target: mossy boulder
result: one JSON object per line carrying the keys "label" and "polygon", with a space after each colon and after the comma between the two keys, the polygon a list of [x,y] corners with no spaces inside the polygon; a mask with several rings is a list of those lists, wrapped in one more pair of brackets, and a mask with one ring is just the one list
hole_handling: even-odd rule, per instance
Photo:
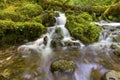
{"label": "mossy boulder", "polygon": [[116,56],[120,57],[120,49],[115,49],[117,50],[113,50],[115,51],[113,52]]}
{"label": "mossy boulder", "polygon": [[54,12],[52,11],[45,11],[41,14],[42,24],[47,27],[54,26],[55,24]]}
{"label": "mossy boulder", "polygon": [[76,67],[76,65],[73,61],[65,60],[59,60],[52,62],[52,63],[50,67],[51,72],[53,73],[57,71],[60,72],[74,72]]}
{"label": "mossy boulder", "polygon": [[24,21],[25,19],[26,18],[22,15],[21,15],[18,13],[14,11],[8,11],[4,10],[0,12],[0,19],[3,20],[11,20],[16,22],[20,21]]}
{"label": "mossy boulder", "polygon": [[0,20],[0,45],[5,44],[13,44],[22,43],[27,41],[31,41],[34,40],[47,31],[46,30],[46,29],[42,24],[34,22],[18,22],[16,23],[12,21],[4,20]]}
{"label": "mossy boulder", "polygon": [[80,39],[82,42],[87,44],[92,43],[97,41],[99,37],[99,33],[101,30],[101,28],[100,27],[90,23],[93,21],[93,20],[91,15],[86,12],[84,12],[80,14],[75,16],[76,15],[68,15],[67,18],[67,22],[66,26],[70,32],[73,37],[77,39]]}
{"label": "mossy boulder", "polygon": [[25,3],[20,7],[17,9],[15,9],[23,15],[30,17],[37,16],[41,14],[43,10],[41,6],[37,4],[29,3],[25,2],[27,3]]}

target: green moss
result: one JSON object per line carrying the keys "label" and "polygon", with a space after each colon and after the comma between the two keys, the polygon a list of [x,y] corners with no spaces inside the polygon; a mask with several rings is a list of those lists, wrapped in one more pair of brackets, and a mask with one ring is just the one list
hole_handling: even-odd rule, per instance
{"label": "green moss", "polygon": [[73,61],[63,60],[59,60],[54,62],[51,64],[51,72],[59,71],[60,72],[65,72],[69,71],[70,72],[74,72],[76,66],[74,62]]}
{"label": "green moss", "polygon": [[97,41],[99,37],[99,33],[101,29],[99,29],[101,28],[97,26],[90,23],[93,21],[92,16],[91,16],[86,12],[84,12],[80,14],[75,16],[76,15],[68,15],[67,18],[67,22],[66,26],[69,30],[72,36],[76,38],[77,39],[79,39],[83,42],[87,44],[92,43]]}
{"label": "green moss", "polygon": [[42,16],[41,14],[42,24],[47,27],[52,26],[54,26],[55,22],[54,14],[53,11],[48,12],[47,11],[43,12]]}
{"label": "green moss", "polygon": [[41,6],[37,4],[28,3],[24,3],[22,6],[17,9],[17,11],[26,16],[27,16],[31,17],[36,16],[41,14],[43,10]]}
{"label": "green moss", "polygon": [[1,43],[0,44],[10,44],[23,43],[25,41],[29,41],[33,40],[37,38],[45,32],[46,30],[44,26],[42,24],[34,22],[18,22],[16,23],[12,21],[2,20],[0,20],[0,36],[1,40],[0,41]]}
{"label": "green moss", "polygon": [[16,22],[19,21],[24,21],[25,20],[23,15],[20,15],[20,14],[13,11],[4,11],[6,10],[0,12],[0,19],[3,20],[11,20]]}
{"label": "green moss", "polygon": [[36,22],[42,23],[42,18],[39,14],[39,16],[33,17],[33,20]]}

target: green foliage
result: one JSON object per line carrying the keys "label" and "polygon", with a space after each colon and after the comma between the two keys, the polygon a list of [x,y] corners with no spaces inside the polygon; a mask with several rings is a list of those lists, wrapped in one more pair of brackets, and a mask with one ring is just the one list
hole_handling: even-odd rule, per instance
{"label": "green foliage", "polygon": [[68,15],[67,18],[67,22],[66,26],[69,30],[72,36],[76,38],[81,40],[83,42],[87,44],[90,43],[96,42],[97,41],[99,37],[99,33],[101,29],[99,29],[101,28],[95,25],[91,24],[90,23],[94,20],[92,18],[88,13],[84,12],[76,16],[74,15]]}
{"label": "green foliage", "polygon": [[18,43],[23,43],[25,41],[29,41],[33,40],[37,38],[46,31],[45,27],[41,24],[40,23],[28,22],[24,22],[26,23],[20,22],[16,23],[12,21],[2,20],[0,20],[0,36],[1,40],[0,41],[1,43],[0,44],[14,44],[20,42]]}
{"label": "green foliage", "polygon": [[31,17],[36,16],[41,14],[43,10],[41,6],[37,4],[28,3],[24,3],[21,7],[18,8],[18,12],[19,12],[24,15],[27,16]]}

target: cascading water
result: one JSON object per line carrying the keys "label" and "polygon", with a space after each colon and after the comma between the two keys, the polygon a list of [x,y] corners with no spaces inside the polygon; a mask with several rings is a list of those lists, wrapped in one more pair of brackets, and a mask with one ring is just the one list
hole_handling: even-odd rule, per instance
{"label": "cascading water", "polygon": [[[62,35],[62,39],[60,40],[63,45],[66,43],[64,42],[70,41],[68,42],[79,43],[80,45],[81,51],[79,52],[83,53],[80,60],[77,62],[76,62],[78,69],[74,72],[75,80],[94,80],[89,78],[93,69],[95,70],[99,70],[100,74],[104,75],[103,74],[108,71],[106,68],[104,68],[100,63],[99,65],[100,57],[98,55],[103,53],[107,54],[107,58],[108,60],[113,62],[109,54],[112,50],[110,48],[111,45],[114,44],[119,46],[120,47],[118,42],[113,42],[114,37],[119,36],[120,34],[119,30],[117,29],[113,29],[115,28],[119,26],[120,26],[120,23],[108,23],[104,21],[92,23],[101,26],[102,26],[102,31],[100,33],[99,41],[93,44],[86,46],[83,44],[78,40],[72,40],[72,36],[71,38],[69,31],[65,28],[66,20],[66,18],[64,13],[58,12],[59,14],[59,16],[55,17],[56,21],[55,26],[49,27],[47,29],[47,33],[42,36],[42,37],[37,40],[33,42],[28,43],[24,45],[21,45],[18,49],[18,51],[24,54],[30,55],[29,54],[37,53],[41,56],[42,54],[42,60],[43,64],[42,64],[45,69],[44,68],[45,75],[46,73],[46,78],[41,80],[53,80],[53,76],[52,78],[49,71],[49,67],[48,65],[50,65],[49,60],[51,59],[49,59],[53,52],[53,51],[50,45],[51,45],[51,41],[55,38],[60,36],[55,33],[55,31],[58,29],[60,29],[60,34]],[[85,60],[88,59],[88,61]],[[87,58],[86,56],[87,54]],[[47,68],[46,66],[47,65]]]}

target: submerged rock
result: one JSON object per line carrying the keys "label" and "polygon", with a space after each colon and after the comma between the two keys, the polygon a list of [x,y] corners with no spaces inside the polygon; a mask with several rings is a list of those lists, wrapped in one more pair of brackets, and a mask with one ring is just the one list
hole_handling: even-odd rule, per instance
{"label": "submerged rock", "polygon": [[113,44],[109,47],[112,49],[117,49],[118,47],[118,46]]}
{"label": "submerged rock", "polygon": [[113,39],[115,40],[113,41],[120,42],[120,36],[118,36]]}
{"label": "submerged rock", "polygon": [[90,75],[90,80],[101,80],[102,76],[102,75],[99,70],[95,69],[92,69],[92,71]]}
{"label": "submerged rock", "polygon": [[112,70],[110,71],[105,74],[104,80],[119,80],[120,78],[120,72],[119,72]]}
{"label": "submerged rock", "polygon": [[117,49],[113,52],[116,56],[120,57],[120,49]]}
{"label": "submerged rock", "polygon": [[112,44],[111,47],[112,50],[113,48],[113,54],[119,57],[120,57],[120,47],[117,45]]}
{"label": "submerged rock", "polygon": [[57,60],[59,61],[55,61],[51,64],[50,69],[52,73],[57,72],[55,71],[62,72],[71,72],[69,73],[73,72],[72,73],[75,71],[76,65],[73,61],[65,60]]}

